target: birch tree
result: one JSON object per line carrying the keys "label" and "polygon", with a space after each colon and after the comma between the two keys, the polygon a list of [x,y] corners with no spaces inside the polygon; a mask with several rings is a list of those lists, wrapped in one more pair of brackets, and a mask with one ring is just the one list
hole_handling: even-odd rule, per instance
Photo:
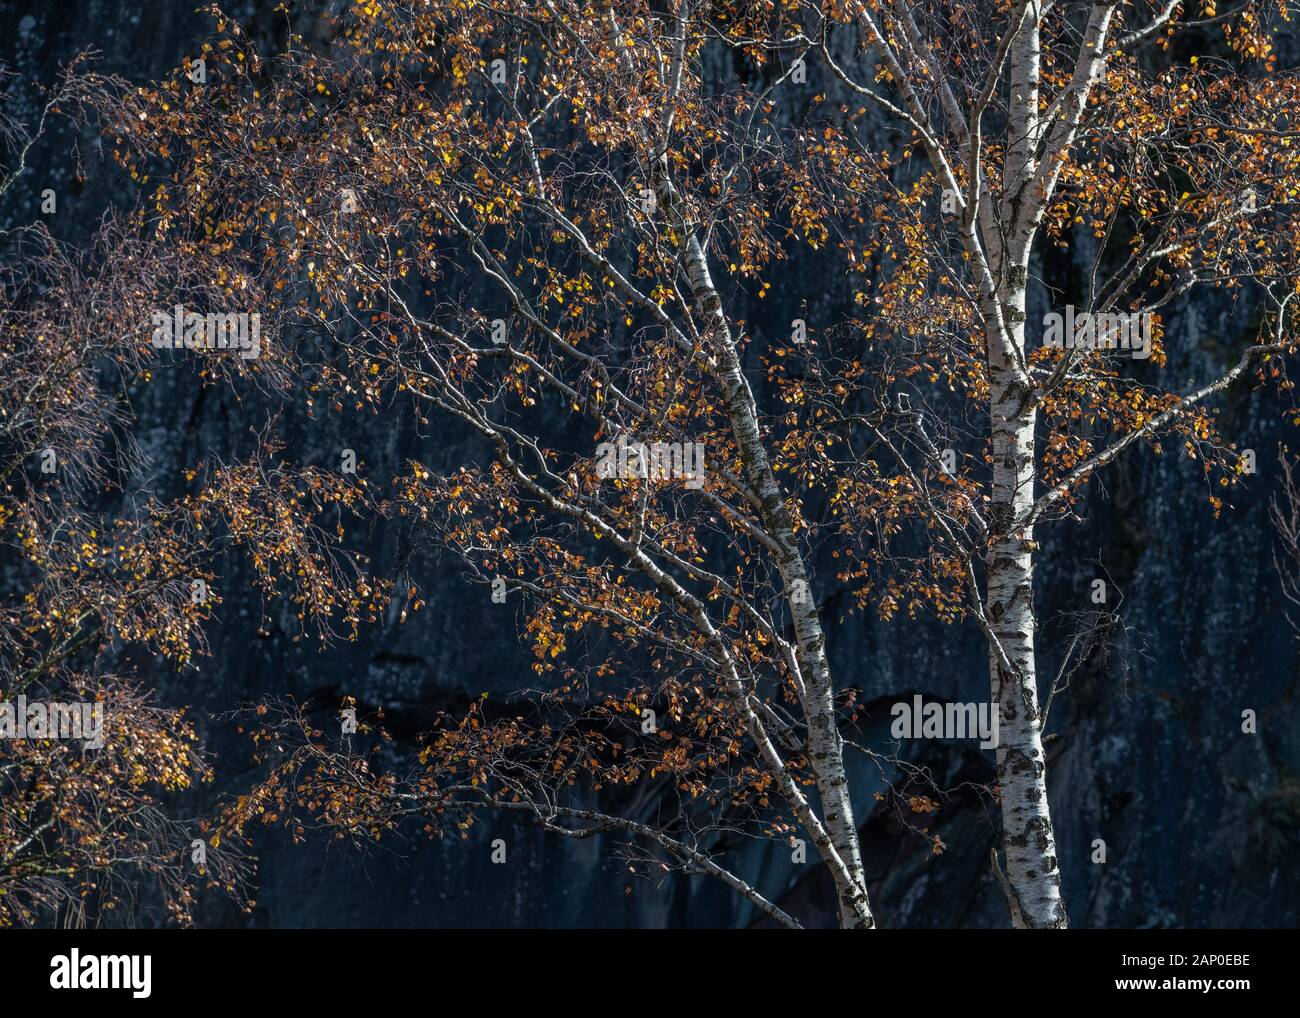
{"label": "birch tree", "polygon": [[[296,36],[272,60],[219,11],[201,88],[181,73],[109,103],[118,158],[145,187],[152,232],[208,265],[221,285],[249,287],[281,341],[274,355],[312,409],[408,416],[430,439],[449,426],[478,437],[481,459],[448,472],[414,461],[394,480],[381,511],[415,536],[459,553],[467,578],[519,605],[544,687],[527,713],[481,706],[442,721],[408,769],[344,749],[288,704],[275,712],[267,779],[226,813],[232,833],[258,819],[378,838],[407,821],[464,836],[481,809],[520,810],[568,838],[618,832],[649,847],[658,863],[721,879],[772,919],[798,924],[713,851],[719,831],[812,842],[834,886],[840,926],[874,927],[845,752],[888,755],[855,741],[859,691],[832,673],[822,598],[833,580],[882,618],[925,612],[978,626],[987,641],[990,696],[1002,715],[995,776],[1003,829],[994,864],[1016,927],[1065,927],[1043,742],[1033,578],[1039,526],[1075,515],[1092,479],[1129,447],[1175,442],[1215,479],[1214,508],[1243,470],[1237,450],[1214,429],[1213,397],[1238,380],[1284,380],[1282,356],[1293,342],[1285,307],[1295,289],[1294,75],[1276,70],[1264,9],[1252,3],[1188,20],[1181,4],[865,2],[735,4],[547,1],[393,5],[376,0],[348,8],[321,49]],[[1168,342],[1161,317],[1200,287],[1261,304],[1260,335],[1217,374],[1183,390],[1158,384]],[[794,258],[851,281],[852,307],[812,324],[786,308],[789,333],[757,334],[749,318]],[[1093,253],[1078,313],[1098,326],[1047,345],[1029,310],[1058,296],[1031,282],[1045,255],[1071,246]],[[616,790],[646,787],[678,803],[659,824],[618,813]],[[1214,55],[1187,61],[1143,56],[1186,31],[1223,33]],[[816,547],[832,549],[835,577],[815,575]],[[424,606],[412,580],[400,619]],[[723,59],[748,68],[742,81],[718,74]]]}
{"label": "birch tree", "polygon": [[[1263,10],[1249,3],[1189,20],[1182,5],[1061,4],[1014,3],[960,24],[941,5],[849,4],[842,12],[874,54],[893,95],[837,64],[823,37],[818,47],[841,82],[906,124],[952,214],[949,232],[963,261],[958,279],[941,279],[939,293],[963,286],[975,340],[939,344],[945,355],[968,359],[967,384],[987,405],[987,475],[978,486],[981,509],[969,541],[938,521],[967,574],[971,613],[988,638],[992,697],[1001,707],[1001,744],[997,752],[1006,874],[999,872],[1015,926],[1066,926],[1049,801],[1035,647],[1034,569],[1036,524],[1068,514],[1093,477],[1127,448],[1172,433],[1226,485],[1250,469],[1216,433],[1204,403],[1242,377],[1283,379],[1278,360],[1292,342],[1286,306],[1295,290],[1294,159],[1289,128],[1296,98],[1294,74],[1278,73]],[[1226,289],[1262,303],[1261,335],[1218,375],[1181,393],[1153,383],[1153,374],[1121,370],[1128,357],[1164,364],[1160,312],[1201,288]],[[1084,243],[1091,234],[1093,254],[1079,309],[1089,322],[1117,313],[1156,334],[1150,350],[1123,350],[1118,342],[1067,342],[1058,354],[1026,329],[1031,276],[1042,247]],[[1148,74],[1139,54],[1211,25],[1222,28],[1225,43],[1216,54]],[[918,412],[910,444],[933,467],[935,447]],[[915,258],[930,270],[944,241],[928,231]],[[976,555],[984,558],[982,581],[972,569]]]}

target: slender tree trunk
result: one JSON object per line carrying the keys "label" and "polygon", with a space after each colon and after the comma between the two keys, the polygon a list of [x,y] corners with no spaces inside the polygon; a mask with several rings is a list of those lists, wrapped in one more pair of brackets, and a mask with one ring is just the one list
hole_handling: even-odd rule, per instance
{"label": "slender tree trunk", "polygon": [[[1031,506],[1034,495],[1036,410],[1031,407],[1021,377],[1005,356],[1002,345],[990,339],[992,472],[990,521],[995,537],[987,553],[986,607],[994,639],[990,646],[991,695],[1000,712],[1000,743],[996,751],[1007,881],[1016,900],[1010,907],[1015,925],[1033,928],[1067,926],[1046,786],[1046,771],[1036,679],[1033,581],[1034,547],[1032,527],[1015,531],[1010,524]],[[1020,273],[1002,299],[1003,312],[1012,329],[1016,348],[1023,351],[1025,292]]]}
{"label": "slender tree trunk", "polygon": [[717,361],[716,375],[747,480],[759,498],[762,524],[781,549],[776,561],[791,610],[803,690],[801,698],[807,725],[807,751],[821,802],[824,824],[843,869],[836,879],[841,928],[871,929],[876,925],[870,909],[856,823],[834,704],[834,686],[826,653],[825,635],[813,602],[792,596],[794,591],[812,589],[790,516],[762,441],[756,401],[743,372],[740,356],[704,251],[693,226],[684,213],[664,155],[654,163],[655,187],[659,202],[684,239],[684,265]]}
{"label": "slender tree trunk", "polygon": [[[1043,126],[1039,109],[1041,5],[1031,0],[1029,18],[1010,51],[1010,95],[1008,147],[998,229],[1008,231],[985,237],[994,269],[995,291],[985,293],[990,394],[990,424],[992,464],[990,522],[992,540],[987,553],[985,606],[991,631],[990,652],[991,699],[1000,712],[1000,741],[996,753],[1006,867],[1006,889],[1013,923],[1022,928],[1063,928],[1067,925],[1047,792],[1035,656],[1036,619],[1033,589],[1034,542],[1032,526],[1017,528],[1015,522],[1033,505],[1036,470],[1035,417],[1025,365],[1026,299],[1029,257],[1044,197],[1033,185],[1038,167],[1036,154]],[[992,332],[1000,320],[1006,332]]]}
{"label": "slender tree trunk", "polygon": [[[823,823],[831,844],[819,849],[826,858],[836,885],[841,928],[874,928],[840,736],[834,706],[834,687],[826,654],[825,637],[815,608],[792,596],[795,590],[811,591],[808,575],[780,489],[763,445],[756,402],[741,368],[740,355],[696,229],[674,183],[666,147],[655,145],[646,133],[641,134],[657,204],[671,222],[681,244],[687,279],[703,320],[703,330],[717,361],[717,374],[726,413],[743,460],[745,476],[760,500],[762,524],[782,550],[776,561],[792,612],[803,690],[801,699],[806,719],[808,757],[821,801]],[[622,35],[612,10],[606,12],[612,43],[631,74]],[[678,8],[678,45],[674,62],[681,60],[689,7]]]}
{"label": "slender tree trunk", "polygon": [[875,925],[867,899],[866,884],[849,784],[843,760],[843,747],[836,720],[833,683],[825,650],[825,638],[813,599],[789,596],[796,589],[812,590],[794,531],[763,447],[752,399],[733,345],[720,347],[720,376],[726,409],[745,464],[746,476],[761,498],[763,521],[784,552],[777,560],[791,610],[805,689],[803,701],[808,731],[808,752],[822,804],[824,824],[853,883],[838,888],[840,923],[843,928],[871,928]]}

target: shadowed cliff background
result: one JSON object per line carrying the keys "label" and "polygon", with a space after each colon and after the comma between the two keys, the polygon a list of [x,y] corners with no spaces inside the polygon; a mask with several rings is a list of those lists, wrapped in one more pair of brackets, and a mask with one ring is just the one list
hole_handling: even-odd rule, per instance
{"label": "shadowed cliff background", "polygon": [[[1134,449],[1095,484],[1080,526],[1041,527],[1044,550],[1037,578],[1044,675],[1056,674],[1070,630],[1063,615],[1089,609],[1093,579],[1104,578],[1129,630],[1109,656],[1094,655],[1052,707],[1049,775],[1065,898],[1074,927],[1291,926],[1300,918],[1296,851],[1300,844],[1300,754],[1296,722],[1297,653],[1274,568],[1268,504],[1277,487],[1279,444],[1297,441],[1276,397],[1234,387],[1221,402],[1224,432],[1257,453],[1259,470],[1217,522],[1209,511],[1198,466],[1179,456]],[[249,916],[212,897],[197,912],[201,924],[272,926],[733,926],[754,923],[753,908],[705,878],[631,878],[606,839],[561,841],[514,817],[487,817],[467,840],[393,842],[368,851],[314,842],[294,847],[279,830],[257,833],[257,905]],[[293,640],[287,623],[255,636],[260,606],[235,557],[228,562],[211,656],[183,674],[151,661],[132,662],[168,703],[189,704],[215,762],[218,781],[175,805],[194,816],[247,783],[245,740],[220,715],[265,694],[285,694],[329,708],[349,693],[366,709],[381,708],[398,739],[410,739],[440,710],[457,710],[486,692],[493,703],[534,682],[512,604],[495,605],[450,562],[412,552],[399,532],[378,529],[368,537],[377,568],[390,573],[407,568],[429,605],[400,628],[394,618],[326,651]],[[1005,926],[1007,910],[987,865],[997,812],[964,785],[992,780],[991,753],[933,742],[906,751],[952,793],[926,831],[949,846],[940,856],[875,802],[882,778],[864,759],[852,759],[873,902],[882,926]],[[179,64],[206,34],[211,21],[181,0],[22,2],[0,2],[0,62],[8,66],[15,116],[33,121],[41,84],[83,48],[100,50],[98,68],[144,82]],[[888,739],[889,704],[914,694],[964,701],[987,699],[987,661],[977,630],[903,619],[885,624],[849,609],[829,560],[819,562],[817,586],[835,672],[874,706],[861,734],[869,745]],[[164,489],[183,469],[214,455],[233,460],[267,416],[255,397],[199,386],[187,371],[161,372],[134,402],[150,476],[131,481]],[[84,241],[105,205],[137,197],[103,157],[93,133],[76,135],[61,122],[31,150],[25,175],[0,203],[0,229],[39,218],[41,190],[53,187],[60,203],[47,224],[63,241]],[[362,473],[385,484],[409,458],[443,469],[481,458],[474,440],[454,429],[421,439],[403,421],[348,414],[311,419],[291,412],[279,419],[288,458],[333,465],[344,447],[356,449]],[[1230,362],[1256,322],[1251,306],[1192,302],[1166,318],[1169,378],[1200,377]],[[831,923],[833,897],[816,860],[794,866],[787,846],[748,840],[728,847],[729,859],[769,897],[811,922]],[[851,285],[809,259],[787,264],[766,300],[744,310],[755,334],[782,327],[806,301],[808,321],[837,320],[850,304]],[[228,6],[266,50],[284,42],[291,20],[272,3]],[[1077,247],[1035,267],[1036,276],[1065,295],[1076,293],[1092,252]],[[508,864],[491,864],[489,843],[500,836],[509,844]],[[813,64],[808,88],[836,91],[828,73]],[[1280,66],[1295,67],[1300,44],[1283,36]],[[712,69],[720,77],[752,72],[728,59]],[[1241,733],[1241,711],[1258,714],[1258,735]],[[313,18],[293,14],[294,29],[310,36]],[[1029,320],[1040,320],[1047,300],[1041,288]],[[1095,839],[1106,842],[1106,863],[1093,863]]]}

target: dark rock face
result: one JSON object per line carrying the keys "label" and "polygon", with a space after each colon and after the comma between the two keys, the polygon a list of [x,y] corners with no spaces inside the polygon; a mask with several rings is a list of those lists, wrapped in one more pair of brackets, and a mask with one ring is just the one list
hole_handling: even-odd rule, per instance
{"label": "dark rock face", "polygon": [[[1236,388],[1222,402],[1225,431],[1258,455],[1259,473],[1217,522],[1206,504],[1199,467],[1176,453],[1135,450],[1100,480],[1081,523],[1043,526],[1038,586],[1043,674],[1054,675],[1064,652],[1062,613],[1089,609],[1092,579],[1105,577],[1131,634],[1108,660],[1089,662],[1051,709],[1050,782],[1065,900],[1074,926],[1293,926],[1300,920],[1300,878],[1290,866],[1300,842],[1300,747],[1295,717],[1297,658],[1273,565],[1267,502],[1276,488],[1279,443],[1289,441],[1277,398]],[[512,818],[488,818],[468,841],[413,841],[368,852],[316,844],[294,847],[276,832],[259,835],[258,906],[249,917],[214,899],[201,914],[207,924],[275,926],[727,926],[754,923],[754,909],[703,879],[631,880],[607,841],[562,842]],[[456,709],[486,691],[494,701],[533,683],[513,605],[494,605],[448,561],[410,553],[404,534],[394,529],[373,532],[370,551],[382,569],[406,563],[430,607],[399,628],[394,620],[325,651],[292,640],[286,624],[254,636],[260,604],[232,559],[210,657],[181,676],[150,662],[136,662],[167,702],[191,703],[222,780],[176,806],[197,814],[248,777],[234,769],[245,748],[228,723],[211,716],[270,692],[334,704],[344,692],[385,711],[399,735],[411,736],[439,709]],[[1006,910],[987,866],[997,808],[973,792],[954,791],[929,830],[949,847],[942,855],[874,805],[882,780],[868,760],[851,758],[874,902],[882,926],[1003,926]],[[34,81],[51,79],[60,63],[89,44],[103,51],[101,67],[143,81],[178,63],[207,28],[191,3],[0,2],[0,57],[19,76],[11,87],[20,117],[31,117]],[[917,693],[963,701],[987,700],[987,664],[979,633],[918,622],[882,623],[847,610],[829,559],[818,564],[833,664],[843,685],[859,685],[874,707],[861,735],[870,746],[888,740],[889,704]],[[139,436],[159,485],[212,452],[234,459],[259,420],[255,407],[178,372],[161,374],[138,398]],[[382,484],[409,458],[440,469],[479,459],[479,449],[457,430],[419,437],[404,420],[290,416],[281,419],[287,456],[309,463],[336,462],[343,447],[356,449],[362,470]],[[116,187],[91,135],[74,138],[61,129],[33,150],[26,175],[0,204],[0,228],[35,219],[43,187],[61,196],[51,229],[73,243],[85,238]],[[1169,378],[1202,378],[1232,361],[1253,324],[1252,307],[1185,306],[1168,322]],[[831,924],[834,896],[816,864],[793,865],[788,847],[749,841],[727,848],[735,869],[810,924]],[[810,318],[847,306],[847,286],[802,263],[788,268],[764,303],[773,325],[807,299]],[[945,789],[991,781],[991,754],[949,747],[916,752]],[[227,8],[271,44],[284,27],[260,4]],[[1069,289],[1087,261],[1038,267]],[[499,836],[509,845],[507,865],[491,864],[489,843]],[[1258,735],[1240,731],[1245,708],[1258,714]]]}

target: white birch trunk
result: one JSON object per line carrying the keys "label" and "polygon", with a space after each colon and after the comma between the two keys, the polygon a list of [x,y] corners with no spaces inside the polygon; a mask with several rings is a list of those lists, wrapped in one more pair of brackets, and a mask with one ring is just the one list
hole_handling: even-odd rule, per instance
{"label": "white birch trunk", "polygon": [[[986,559],[986,609],[994,640],[989,653],[992,701],[1000,710],[1000,743],[996,751],[1007,881],[1017,901],[1011,910],[1014,922],[1034,929],[1067,926],[1047,792],[1035,659],[1036,618],[1033,589],[1033,526],[1008,532],[1009,524],[1033,506],[1036,465],[1035,432],[1036,417],[1016,367],[1008,361],[1001,344],[989,338],[992,467],[990,521],[994,534]],[[1024,269],[1013,270],[1014,282],[1002,299],[1004,315],[1018,350],[1024,350]]]}
{"label": "white birch trunk", "polygon": [[988,238],[997,290],[984,295],[986,321],[1003,323],[1004,334],[987,336],[990,393],[990,428],[992,463],[990,520],[992,536],[986,559],[986,608],[991,636],[989,656],[992,700],[1000,712],[1000,742],[996,751],[998,784],[1003,824],[1002,839],[1013,924],[1031,928],[1062,928],[1067,925],[1047,792],[1035,656],[1036,618],[1033,587],[1034,543],[1032,525],[1017,529],[1013,522],[1028,512],[1034,502],[1036,410],[1030,397],[1025,366],[1026,291],[1030,250],[1044,195],[1035,188],[1037,150],[1042,128],[1039,106],[1041,5],[1032,0],[1028,18],[1011,51],[1008,147],[1005,182],[998,227],[1008,233]]}
{"label": "white birch trunk", "polygon": [[742,459],[747,480],[759,498],[762,524],[781,549],[776,561],[791,610],[796,639],[796,654],[804,681],[802,704],[808,733],[807,750],[822,806],[822,820],[848,879],[836,879],[840,924],[844,928],[875,928],[869,904],[857,830],[834,705],[834,688],[826,652],[824,631],[812,600],[792,596],[794,591],[812,589],[790,516],[762,441],[755,398],[743,373],[739,353],[704,251],[695,230],[683,211],[664,155],[654,163],[656,195],[684,239],[684,266],[717,364],[715,374],[722,392],[723,405]]}

